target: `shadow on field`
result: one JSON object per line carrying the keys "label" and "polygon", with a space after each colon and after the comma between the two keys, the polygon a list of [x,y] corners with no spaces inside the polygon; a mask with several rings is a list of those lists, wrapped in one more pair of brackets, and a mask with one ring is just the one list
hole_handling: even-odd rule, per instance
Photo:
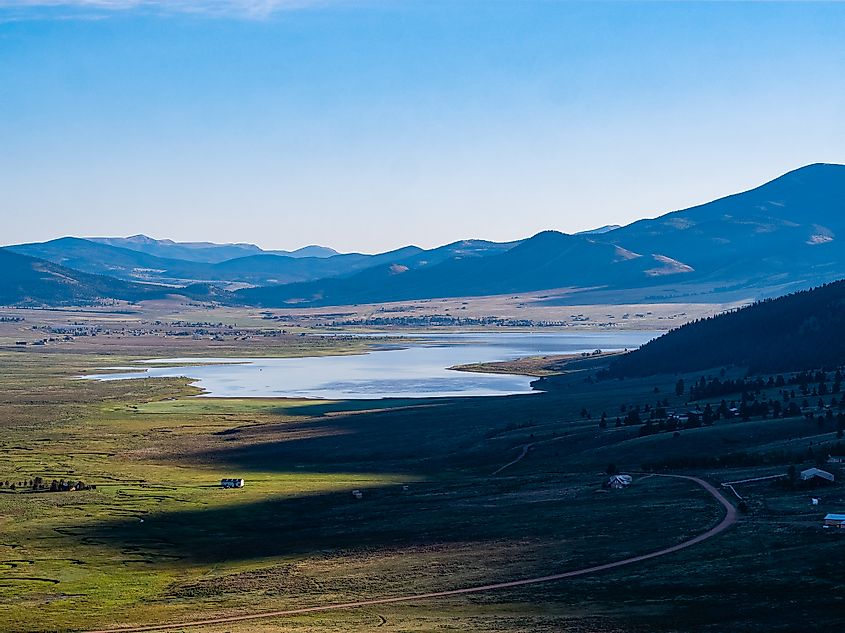
{"label": "shadow on field", "polygon": [[[546,477],[529,479],[467,480],[452,484],[411,484],[406,492],[401,484],[362,489],[364,498],[356,499],[349,490],[267,500],[207,509],[192,509],[148,514],[141,523],[136,517],[106,521],[73,530],[76,537],[85,542],[119,549],[139,561],[149,552],[204,564],[323,553],[344,554],[360,551],[455,543],[547,542],[543,556],[547,564],[553,564],[558,551],[565,551],[568,562],[583,554],[583,562],[600,561],[671,544],[705,528],[720,517],[718,510],[705,493],[683,482],[648,481],[632,494],[610,496],[596,494],[597,485],[579,483],[575,478]],[[637,522],[618,522],[619,513],[637,515]]]}
{"label": "shadow on field", "polygon": [[413,405],[392,403],[389,409],[382,400],[377,403],[363,401],[307,405],[299,413],[322,416],[303,421],[263,425],[241,429],[231,433],[238,441],[232,445],[193,453],[190,457],[192,461],[227,465],[242,472],[257,471],[287,471],[298,468],[316,472],[386,472],[434,474],[452,468],[471,469],[478,474],[486,474],[513,457],[513,446],[533,440],[532,427],[544,425],[547,436],[557,423],[559,398],[543,393],[538,395],[417,401]]}

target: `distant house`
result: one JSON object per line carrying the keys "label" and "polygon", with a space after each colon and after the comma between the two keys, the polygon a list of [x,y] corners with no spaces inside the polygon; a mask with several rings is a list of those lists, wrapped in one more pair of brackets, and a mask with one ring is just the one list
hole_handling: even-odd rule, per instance
{"label": "distant house", "polygon": [[352,493],[353,497],[359,500],[363,498],[363,494],[359,489],[358,491],[357,489],[352,491]]}
{"label": "distant house", "polygon": [[244,479],[240,478],[225,478],[221,480],[221,488],[242,488],[244,485]]}
{"label": "distant house", "polygon": [[612,475],[608,480],[607,485],[612,489],[622,489],[627,487],[631,485],[632,481],[632,477],[629,475]]}
{"label": "distant house", "polygon": [[845,463],[845,456],[829,456],[827,460],[827,463],[836,464]]}
{"label": "distant house", "polygon": [[830,528],[845,529],[845,514],[827,514],[824,519],[824,524],[822,525],[826,528]]}
{"label": "distant house", "polygon": [[835,479],[834,475],[829,472],[816,468],[812,468],[801,471],[800,476],[801,481],[808,481],[817,480],[830,482],[834,482]]}

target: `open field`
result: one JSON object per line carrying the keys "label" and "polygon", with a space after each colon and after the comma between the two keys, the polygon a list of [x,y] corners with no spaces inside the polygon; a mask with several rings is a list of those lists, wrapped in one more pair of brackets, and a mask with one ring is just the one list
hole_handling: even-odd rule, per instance
{"label": "open field", "polygon": [[622,352],[601,352],[597,350],[592,353],[532,356],[505,361],[478,363],[454,366],[450,369],[461,371],[526,375],[537,377],[551,376],[568,372],[573,365],[578,366],[573,361],[589,360],[602,362],[607,361],[609,357]]}
{"label": "open field", "polygon": [[262,312],[277,322],[310,326],[329,326],[382,328],[386,327],[413,328],[450,327],[537,327],[568,328],[575,330],[637,329],[642,330],[664,330],[679,326],[688,321],[718,313],[748,303],[749,299],[735,297],[723,302],[640,302],[596,301],[579,303],[580,294],[569,289],[559,289],[550,291],[479,297],[448,298],[320,308],[286,309],[271,309]]}
{"label": "open field", "polygon": [[[176,354],[193,353],[209,355],[291,355],[297,344],[293,337],[337,330],[357,332],[401,330],[448,331],[455,329],[503,329],[514,330],[537,327],[570,331],[643,330],[665,330],[742,305],[743,301],[727,303],[685,303],[598,305],[553,305],[550,298],[559,294],[528,293],[523,295],[463,298],[305,309],[266,309],[227,307],[209,303],[170,301],[147,301],[136,304],[116,302],[112,305],[99,307],[35,309],[27,308],[0,308],[0,341],[0,348],[14,348],[17,342],[29,344],[46,340],[47,347],[82,353],[130,353],[146,346],[153,352],[168,350]],[[308,353],[319,353],[318,347],[309,342]],[[337,348],[335,343],[327,343],[327,348]]]}
{"label": "open field", "polygon": [[[714,526],[723,514],[718,504],[695,484],[641,474],[629,490],[602,490],[608,463],[632,472],[657,459],[754,453],[763,457],[753,464],[685,469],[714,483],[785,472],[781,455],[835,442],[835,427],[798,418],[718,422],[712,426],[640,437],[636,427],[597,424],[602,411],[613,421],[621,409],[665,398],[681,407],[685,398],[674,396],[675,377],[586,383],[587,363],[547,382],[548,393],[516,397],[338,402],[258,399],[199,399],[183,378],[106,383],[75,380],[80,373],[141,357],[186,355],[183,346],[216,344],[167,336],[153,353],[143,337],[94,337],[75,345],[0,351],[0,480],[14,482],[32,478],[82,480],[97,489],[54,493],[0,487],[0,625],[3,631],[68,631],[188,620],[451,589],[556,573],[621,559],[679,543]],[[686,550],[632,566],[552,583],[421,602],[203,627],[203,631],[506,631],[734,631],[809,630],[839,623],[845,604],[839,560],[845,537],[820,528],[821,515],[842,509],[845,497],[840,484],[821,491],[823,506],[810,506],[807,491],[762,482],[738,487],[749,507],[732,530]],[[360,352],[361,341],[281,336],[262,341],[223,341],[233,355]],[[222,477],[244,477],[248,484],[241,490],[221,490],[217,484]],[[497,475],[491,474],[523,453],[524,457]]]}

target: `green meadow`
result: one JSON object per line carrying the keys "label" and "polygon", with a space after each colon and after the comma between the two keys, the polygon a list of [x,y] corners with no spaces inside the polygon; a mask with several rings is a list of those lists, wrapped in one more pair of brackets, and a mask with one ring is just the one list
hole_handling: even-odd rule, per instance
{"label": "green meadow", "polygon": [[[754,465],[682,470],[718,482],[784,472],[788,464],[776,462],[783,450],[834,441],[836,430],[799,419],[720,421],[710,427],[639,437],[636,427],[598,426],[602,411],[613,421],[620,409],[666,397],[677,407],[673,377],[590,383],[577,371],[555,378],[546,394],[511,397],[348,402],[203,398],[183,379],[101,382],[77,380],[79,374],[132,359],[83,354],[0,352],[0,480],[15,483],[33,479],[83,481],[97,489],[62,492],[32,491],[26,486],[0,487],[0,628],[4,631],[67,631],[184,621],[459,588],[577,569],[663,548],[707,530],[722,518],[719,504],[693,483],[638,474],[629,490],[603,490],[608,465],[635,472],[656,459],[749,452],[773,456]],[[808,493],[767,482],[738,488],[748,507],[732,530],[683,552],[592,576],[470,596],[187,629],[211,631],[345,630],[430,631],[565,630],[582,631],[794,630],[811,613],[815,624],[837,622],[845,606],[840,569],[843,536],[820,528],[820,516],[841,506],[845,498],[839,485],[823,491],[825,507],[809,506]],[[245,488],[225,491],[218,486],[223,477],[244,477]],[[491,474],[517,457],[528,444],[527,456],[496,475]],[[723,604],[727,594],[743,606]]]}

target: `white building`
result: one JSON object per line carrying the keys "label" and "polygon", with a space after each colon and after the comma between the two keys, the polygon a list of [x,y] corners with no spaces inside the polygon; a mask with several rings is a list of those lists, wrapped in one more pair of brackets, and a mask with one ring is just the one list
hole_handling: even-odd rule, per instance
{"label": "white building", "polygon": [[800,472],[800,479],[803,481],[808,481],[816,478],[834,483],[835,478],[834,475],[829,472],[816,468],[811,468]]}
{"label": "white building", "polygon": [[612,475],[608,480],[608,484],[610,488],[615,489],[622,489],[628,487],[632,482],[632,477],[629,475]]}
{"label": "white building", "polygon": [[221,480],[221,488],[242,488],[244,485],[244,479],[240,478],[225,478]]}

